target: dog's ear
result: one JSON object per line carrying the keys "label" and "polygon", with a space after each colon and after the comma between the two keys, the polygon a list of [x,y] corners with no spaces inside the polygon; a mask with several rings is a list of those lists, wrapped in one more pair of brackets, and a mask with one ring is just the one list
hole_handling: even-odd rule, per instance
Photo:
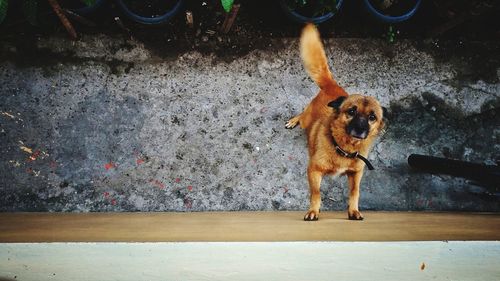
{"label": "dog's ear", "polygon": [[386,119],[387,118],[389,113],[388,114],[388,109],[386,107],[382,107],[383,114],[383,118]]}
{"label": "dog's ear", "polygon": [[345,96],[342,96],[328,103],[328,106],[333,108],[337,110],[339,110],[340,107],[343,102],[346,98]]}
{"label": "dog's ear", "polygon": [[380,121],[378,129],[380,133],[381,132],[383,135],[386,131],[387,125],[389,113],[388,109],[386,107],[382,107],[383,115],[381,120]]}

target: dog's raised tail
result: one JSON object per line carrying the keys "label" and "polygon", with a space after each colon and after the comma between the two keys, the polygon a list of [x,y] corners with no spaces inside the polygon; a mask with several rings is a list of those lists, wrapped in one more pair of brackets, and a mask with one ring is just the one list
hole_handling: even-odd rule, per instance
{"label": "dog's raised tail", "polygon": [[328,61],[320,38],[320,34],[314,24],[308,23],[303,29],[300,40],[300,52],[306,71],[313,80],[322,90],[326,90],[328,88],[333,87],[337,88],[338,86],[333,78],[328,65]]}

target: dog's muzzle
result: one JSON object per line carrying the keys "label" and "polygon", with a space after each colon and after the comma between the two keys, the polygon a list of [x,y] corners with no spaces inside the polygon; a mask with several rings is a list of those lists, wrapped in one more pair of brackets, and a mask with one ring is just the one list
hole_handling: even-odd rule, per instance
{"label": "dog's muzzle", "polygon": [[364,139],[367,138],[369,130],[369,126],[367,118],[358,116],[355,116],[352,121],[348,124],[347,128],[347,133],[353,137],[360,139]]}

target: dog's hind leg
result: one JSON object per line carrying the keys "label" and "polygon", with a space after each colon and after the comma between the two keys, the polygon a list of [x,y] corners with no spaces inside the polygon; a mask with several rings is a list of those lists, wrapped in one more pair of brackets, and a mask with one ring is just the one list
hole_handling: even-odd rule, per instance
{"label": "dog's hind leg", "polygon": [[285,123],[285,128],[288,129],[292,129],[296,127],[299,124],[300,120],[302,114],[301,114],[294,116],[294,117],[287,121],[286,125]]}
{"label": "dog's hind leg", "polygon": [[300,114],[297,115],[290,119],[284,126],[288,129],[292,129],[298,125],[300,124],[301,128],[306,129],[311,123],[312,117],[311,119],[312,110],[311,103],[309,103]]}

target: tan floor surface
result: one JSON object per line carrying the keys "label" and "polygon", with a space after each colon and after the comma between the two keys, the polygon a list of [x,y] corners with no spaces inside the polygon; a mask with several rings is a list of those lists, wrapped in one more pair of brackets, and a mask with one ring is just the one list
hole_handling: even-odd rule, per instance
{"label": "tan floor surface", "polygon": [[431,241],[454,240],[500,240],[500,213],[439,213],[417,212],[364,212],[365,221],[348,221],[345,212],[323,212],[318,222],[306,222],[302,220],[304,212],[203,212],[201,213],[0,213],[0,242],[164,242],[175,241],[179,242],[190,241],[303,241]]}

